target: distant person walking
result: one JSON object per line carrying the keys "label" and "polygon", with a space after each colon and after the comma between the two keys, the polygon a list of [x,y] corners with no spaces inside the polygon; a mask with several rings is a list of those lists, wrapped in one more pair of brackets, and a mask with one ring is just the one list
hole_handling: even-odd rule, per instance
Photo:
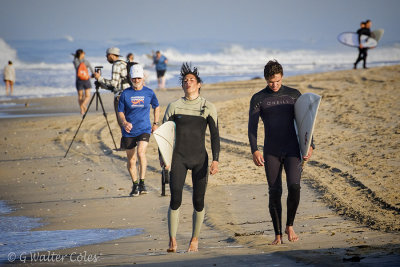
{"label": "distant person walking", "polygon": [[165,74],[167,69],[168,59],[163,55],[162,55],[160,51],[157,51],[153,56],[153,63],[155,66],[157,74],[158,84],[158,88],[161,89],[165,89]]}
{"label": "distant person walking", "polygon": [[[6,89],[6,96],[9,95],[11,96],[13,93],[13,89],[16,78],[15,71],[12,61],[8,61],[8,65],[6,65],[3,72],[4,78],[3,78],[5,83]],[[9,89],[7,88],[10,88],[10,92],[9,94]]]}
{"label": "distant person walking", "polygon": [[356,69],[357,69],[357,65],[362,59],[363,63],[363,68],[365,69],[367,68],[366,65],[368,50],[368,48],[364,47],[363,46],[361,43],[361,35],[364,35],[371,36],[371,32],[370,30],[372,22],[369,20],[365,21],[367,22],[361,22],[360,27],[361,28],[357,30],[359,44],[359,48],[358,46],[359,53],[353,68]]}
{"label": "distant person walking", "polygon": [[[143,85],[144,79],[143,69],[141,65],[135,63],[130,70],[130,75],[132,87],[128,88],[121,93],[118,106],[118,115],[121,122],[121,129],[122,133],[121,144],[121,149],[126,150],[128,160],[127,167],[133,183],[132,190],[129,196],[135,196],[148,193],[144,182],[147,166],[146,151],[151,133],[158,128],[159,122],[159,116],[160,110],[157,98],[153,90]],[[150,110],[151,106],[154,110],[154,121],[151,125],[150,118]],[[137,157],[139,160],[139,180],[137,173],[136,165]]]}
{"label": "distant person walking", "polygon": [[[294,242],[299,239],[294,230],[293,225],[296,213],[300,200],[300,181],[302,172],[300,151],[294,123],[294,105],[301,94],[297,89],[292,88],[282,85],[283,69],[281,65],[276,61],[269,61],[264,68],[264,75],[267,85],[264,89],[253,95],[250,103],[248,129],[248,136],[253,157],[254,164],[259,167],[264,166],[268,184],[269,192],[269,209],[275,233],[275,240],[270,244],[275,245],[283,243],[282,236],[282,207],[281,203],[282,191],[282,170],[285,169],[288,190],[287,205],[287,219],[285,231],[290,242]],[[263,121],[264,127],[264,143],[263,154],[258,150],[257,139],[257,132],[260,116]],[[308,155],[302,158],[307,161],[311,156],[314,146],[312,142]]]}
{"label": "distant person walking", "polygon": [[[80,112],[82,115],[86,113],[87,109],[87,105],[90,100],[90,95],[91,85],[90,78],[94,76],[94,71],[90,63],[85,58],[85,53],[81,48],[75,51],[73,63],[75,67],[76,71],[76,88],[78,92],[78,101],[80,109]],[[91,70],[92,76],[89,75],[88,68]]]}

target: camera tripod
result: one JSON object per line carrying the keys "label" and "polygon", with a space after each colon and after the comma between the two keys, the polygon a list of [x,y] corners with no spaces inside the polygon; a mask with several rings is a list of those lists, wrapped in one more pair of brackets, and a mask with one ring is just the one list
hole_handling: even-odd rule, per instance
{"label": "camera tripod", "polygon": [[98,103],[100,100],[100,104],[102,108],[103,114],[104,117],[107,123],[108,128],[114,144],[115,148],[116,151],[117,149],[117,147],[108,121],[106,112],[105,111],[101,97],[99,91],[100,85],[96,80],[95,85],[96,91],[93,95],[90,101],[87,109],[85,113],[82,118],[82,119],[74,136],[68,148],[64,157],[64,159],[67,155],[74,141],[75,137],[76,137],[83,122],[86,116],[95,97],[96,97],[96,111],[98,111]]}

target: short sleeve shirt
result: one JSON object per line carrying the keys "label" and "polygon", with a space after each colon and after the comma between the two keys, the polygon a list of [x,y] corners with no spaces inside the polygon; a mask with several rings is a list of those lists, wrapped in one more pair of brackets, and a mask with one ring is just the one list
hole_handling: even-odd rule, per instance
{"label": "short sleeve shirt", "polygon": [[132,129],[129,134],[122,126],[122,135],[125,137],[136,137],[144,133],[151,133],[150,111],[150,107],[155,108],[159,106],[158,100],[153,90],[149,88],[144,86],[141,90],[135,90],[131,87],[123,91],[119,99],[118,112],[123,112],[128,122],[132,123]]}

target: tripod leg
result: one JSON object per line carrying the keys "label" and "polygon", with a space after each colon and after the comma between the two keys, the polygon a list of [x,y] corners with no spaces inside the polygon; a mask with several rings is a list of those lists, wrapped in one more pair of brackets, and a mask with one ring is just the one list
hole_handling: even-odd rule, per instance
{"label": "tripod leg", "polygon": [[76,137],[83,122],[89,110],[93,100],[95,96],[95,95],[94,93],[91,99],[87,109],[85,113],[82,118],[82,119],[74,136],[67,150],[65,156],[64,154],[64,158],[66,157],[71,147],[73,142]]}
{"label": "tripod leg", "polygon": [[100,93],[99,92],[95,92],[98,94],[98,98],[100,102],[103,112],[103,114],[106,120],[108,128],[114,144],[116,151],[117,149],[117,147],[113,136],[112,131],[109,124],[107,117],[107,115],[104,108],[102,100],[100,96]]}
{"label": "tripod leg", "polygon": [[98,99],[100,95],[98,91],[99,90],[96,90],[96,94],[98,94],[98,96],[96,98],[96,111],[98,111]]}
{"label": "tripod leg", "polygon": [[162,172],[161,181],[162,189],[161,196],[166,196],[165,192],[166,176],[165,177],[166,173],[166,172],[164,168],[163,167],[161,174]]}

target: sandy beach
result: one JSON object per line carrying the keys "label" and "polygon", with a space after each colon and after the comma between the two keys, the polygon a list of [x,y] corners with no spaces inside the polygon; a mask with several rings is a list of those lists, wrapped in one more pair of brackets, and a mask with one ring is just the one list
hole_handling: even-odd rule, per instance
{"label": "sandy beach", "polygon": [[[108,228],[113,229],[142,228],[143,234],[105,242],[53,251],[58,255],[72,255],[82,253],[96,256],[96,261],[78,262],[100,266],[120,266],[136,264],[155,266],[246,266],[250,265],[293,266],[315,265],[320,266],[353,266],[358,261],[360,266],[392,266],[400,264],[400,195],[396,185],[400,176],[400,65],[367,69],[340,71],[283,78],[283,84],[299,89],[302,93],[311,92],[321,95],[322,99],[314,135],[316,148],[312,157],[305,167],[302,179],[301,200],[294,226],[301,239],[295,243],[288,242],[285,235],[284,244],[277,246],[268,245],[275,238],[268,210],[268,192],[264,169],[253,165],[247,137],[248,108],[251,96],[266,86],[264,79],[203,85],[201,94],[217,106],[221,139],[220,172],[210,177],[206,197],[206,217],[200,240],[198,253],[185,253],[192,231],[191,179],[186,180],[178,234],[178,253],[166,254],[168,242],[167,217],[169,197],[162,197],[157,148],[154,138],[150,139],[147,156],[149,163],[146,181],[150,194],[137,197],[128,197],[132,185],[126,167],[126,154],[115,149],[103,115],[92,106],[66,158],[65,153],[81,120],[76,97],[47,98],[9,101],[17,104],[1,121],[0,200],[4,200],[16,211],[3,216],[24,216],[42,219],[45,224],[33,231],[45,231]],[[121,136],[112,107],[112,95],[108,93],[102,96],[117,147]],[[171,88],[156,92],[164,113],[167,104],[183,95],[181,88]],[[22,266],[27,264],[72,265],[78,264],[67,259],[61,262],[14,262]],[[262,124],[260,124],[259,144],[263,143]],[[282,206],[285,221],[286,205]],[[282,199],[286,203],[286,190]]]}

